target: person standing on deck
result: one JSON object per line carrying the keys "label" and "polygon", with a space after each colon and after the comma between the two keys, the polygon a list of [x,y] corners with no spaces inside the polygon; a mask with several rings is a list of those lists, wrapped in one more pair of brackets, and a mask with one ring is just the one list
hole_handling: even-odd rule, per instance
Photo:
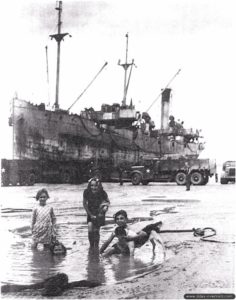
{"label": "person standing on deck", "polygon": [[107,211],[110,204],[107,193],[103,189],[101,181],[97,178],[94,177],[89,180],[88,184],[87,189],[84,190],[83,197],[83,205],[85,210],[87,214],[88,232],[88,236],[90,247],[98,247],[100,238],[100,227],[105,225],[105,215]]}
{"label": "person standing on deck", "polygon": [[46,205],[46,202],[49,197],[48,191],[44,188],[38,191],[36,195],[36,200],[39,201],[39,205],[37,208],[33,209],[31,226],[33,243],[32,244],[32,248],[36,248],[39,243],[40,243],[49,248],[55,236],[55,228],[56,218],[52,207],[48,205]]}

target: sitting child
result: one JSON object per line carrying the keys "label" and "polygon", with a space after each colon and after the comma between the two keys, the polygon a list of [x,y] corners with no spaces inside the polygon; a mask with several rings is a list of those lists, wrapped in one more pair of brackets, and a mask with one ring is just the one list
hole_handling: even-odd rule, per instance
{"label": "sitting child", "polygon": [[136,233],[131,230],[130,229],[127,224],[128,220],[127,213],[123,210],[119,210],[114,216],[115,223],[118,225],[115,229],[111,234],[107,241],[105,241],[100,250],[101,255],[102,254],[116,236],[118,238],[118,242],[116,243],[109,249],[105,252],[104,256],[109,256],[113,254],[133,255],[134,251],[134,242],[132,241],[128,241],[124,238],[135,236],[136,236]]}
{"label": "sitting child", "polygon": [[153,253],[155,249],[155,242],[160,243],[163,247],[163,244],[159,237],[157,233],[160,231],[160,227],[162,226],[162,222],[159,222],[145,226],[142,230],[137,233],[131,230],[127,224],[128,220],[127,213],[123,210],[119,210],[114,216],[115,223],[119,226],[115,228],[115,229],[111,234],[107,241],[105,241],[100,250],[101,255],[116,236],[118,238],[118,242],[116,243],[109,249],[104,253],[104,256],[109,256],[113,254],[134,255],[134,249],[143,246],[149,239],[153,246]]}

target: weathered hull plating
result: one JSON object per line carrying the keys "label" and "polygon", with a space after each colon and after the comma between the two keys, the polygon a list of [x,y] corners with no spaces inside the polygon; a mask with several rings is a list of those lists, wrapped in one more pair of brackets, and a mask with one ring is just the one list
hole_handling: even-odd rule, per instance
{"label": "weathered hull plating", "polygon": [[106,159],[111,158],[115,166],[126,161],[133,163],[137,162],[141,157],[149,158],[169,155],[174,157],[185,156],[193,156],[197,157],[203,148],[201,143],[196,142],[186,143],[183,136],[179,135],[177,139],[173,139],[170,134],[170,130],[156,132],[155,137],[145,133],[141,128],[137,129],[133,128],[117,128],[114,126],[110,126],[105,129],[99,128],[94,120],[65,112],[60,110],[56,111],[46,110],[43,105],[34,105],[29,102],[18,99],[13,99],[13,111],[11,119],[11,123],[14,129],[14,157],[21,159],[40,159],[45,158],[64,161],[67,160],[76,160],[83,161],[91,159]]}

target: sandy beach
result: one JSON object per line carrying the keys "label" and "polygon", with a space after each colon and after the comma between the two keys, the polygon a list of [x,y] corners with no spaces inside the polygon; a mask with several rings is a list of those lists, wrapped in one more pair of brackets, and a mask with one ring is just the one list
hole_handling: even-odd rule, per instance
{"label": "sandy beach", "polygon": [[[204,241],[190,233],[162,233],[161,236],[167,252],[173,253],[158,267],[114,283],[105,283],[95,288],[76,288],[65,290],[61,296],[52,298],[65,299],[76,299],[80,298],[91,299],[184,299],[185,294],[207,293],[220,295],[222,299],[226,299],[222,295],[235,293],[235,211],[234,197],[235,185],[229,185],[225,187],[215,183],[211,183],[206,187],[192,187],[190,193],[186,193],[182,188],[174,185],[170,187],[163,185],[149,185],[148,190],[150,195],[156,195],[156,190],[161,189],[166,196],[162,199],[157,197],[150,207],[140,203],[147,203],[137,200],[143,209],[147,210],[158,205],[162,207],[175,207],[177,213],[164,213],[160,210],[162,214],[158,218],[164,222],[162,230],[211,227],[215,229],[217,234]],[[126,184],[121,190],[117,184],[106,184],[105,186],[112,198],[114,203],[121,201],[123,193],[126,192],[126,199],[138,198],[134,195],[135,187]],[[41,294],[42,290],[27,290],[16,293],[1,294],[1,298],[42,298]],[[72,198],[83,190],[79,191],[68,186],[66,193]],[[60,201],[56,196],[66,187],[62,185],[60,188],[52,186],[55,194],[55,201]],[[139,199],[145,196],[147,187],[139,187]],[[72,278],[70,272],[68,274],[70,282],[76,280],[76,273]],[[135,215],[135,208],[129,207],[130,215]],[[24,191],[28,194],[28,188]],[[118,207],[114,207],[114,212]]]}
{"label": "sandy beach", "polygon": [[[184,299],[184,295],[190,293],[208,293],[221,295],[221,299],[225,299],[221,294],[230,294],[235,293],[235,263],[234,206],[234,186],[230,184],[227,188],[227,197],[222,197],[226,188],[215,184],[210,184],[207,189],[208,193],[206,194],[204,188],[193,187],[188,195],[189,200],[184,200],[185,192],[181,192],[182,199],[173,200],[180,213],[172,214],[164,214],[160,216],[163,223],[163,230],[176,228],[181,229],[195,227],[212,227],[216,230],[217,234],[204,241],[190,233],[165,233],[161,234],[167,253],[169,248],[173,254],[163,262],[163,264],[155,269],[113,284],[105,283],[95,288],[77,288],[65,290],[61,296],[53,298],[64,299],[76,299],[80,298],[95,299]],[[1,294],[2,298],[42,298],[41,294],[42,290],[27,290],[17,293]],[[114,185],[107,185],[106,188],[111,188],[110,194],[123,193]],[[133,190],[132,186],[123,188],[131,194],[126,197],[131,197]],[[165,204],[170,202],[171,194],[165,199]],[[172,186],[173,194],[177,191],[178,187]],[[159,186],[150,186],[149,189],[155,189]]]}
{"label": "sandy beach", "polygon": [[[179,243],[175,241],[169,242],[169,246],[175,244],[176,248],[175,256],[164,264],[160,270],[156,270],[148,274],[112,285],[104,285],[92,289],[82,288],[77,288],[65,291],[63,295],[55,298],[62,299],[76,299],[80,298],[95,299],[184,299],[184,294],[191,293],[234,293],[234,264],[232,264],[232,256],[234,252],[234,245],[230,243],[201,242],[188,240],[184,242]],[[34,291],[30,290],[26,290],[21,292],[2,295],[2,298],[42,298],[41,294],[41,290]]]}

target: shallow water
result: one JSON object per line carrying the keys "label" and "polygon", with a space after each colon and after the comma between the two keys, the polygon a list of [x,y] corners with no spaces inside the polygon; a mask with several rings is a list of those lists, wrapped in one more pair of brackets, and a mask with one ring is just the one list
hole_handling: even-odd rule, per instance
{"label": "shallow water", "polygon": [[[67,250],[67,255],[63,257],[57,256],[52,256],[48,250],[41,251],[37,250],[32,251],[31,246],[30,221],[31,215],[31,211],[19,211],[18,208],[28,210],[34,200],[29,195],[30,190],[26,187],[9,187],[3,192],[10,192],[9,200],[2,204],[2,232],[4,240],[4,253],[2,282],[15,283],[31,283],[40,281],[58,272],[63,272],[69,275],[69,281],[84,279],[97,280],[103,283],[107,283],[121,280],[147,270],[152,267],[163,262],[163,253],[154,257],[152,253],[151,245],[148,244],[142,248],[142,253],[138,250],[133,259],[116,256],[109,259],[101,258],[98,251],[90,251],[87,236],[87,228],[85,211],[82,206],[82,202],[78,200],[72,189],[79,187],[69,186],[50,186],[52,192],[58,189],[62,191],[58,197],[48,200],[48,205],[53,205],[57,219],[57,229],[58,239],[67,247],[72,249]],[[108,216],[107,221],[108,225],[104,226],[101,230],[101,243],[109,234],[114,227],[113,218]],[[130,203],[125,202],[122,206],[127,208],[134,207],[134,203]],[[19,196],[19,192],[26,193],[26,198],[24,199]],[[122,207],[117,203],[116,210]],[[68,190],[67,196],[64,189]],[[13,201],[15,196],[18,201]],[[79,193],[83,192],[80,188]]]}
{"label": "shallow water", "polygon": [[[135,251],[135,258],[122,257],[117,255],[110,258],[101,258],[96,250],[90,251],[87,236],[86,216],[82,204],[82,194],[86,185],[45,185],[51,197],[48,201],[48,205],[53,205],[57,219],[57,227],[58,239],[67,247],[72,248],[67,251],[67,255],[63,257],[52,256],[48,251],[31,250],[30,222],[31,210],[36,203],[34,197],[37,191],[43,185],[37,185],[33,187],[7,187],[1,189],[1,206],[2,210],[1,227],[1,234],[4,241],[2,252],[1,269],[2,283],[12,283],[27,284],[40,281],[59,272],[67,273],[70,281],[85,279],[94,280],[104,283],[118,282],[127,278],[142,274],[154,268],[161,268],[164,261],[163,249],[159,246],[154,256],[150,242]],[[107,238],[114,227],[112,216],[118,210],[122,208],[127,210],[129,217],[133,222],[132,226],[134,230],[138,230],[149,223],[165,219],[167,224],[175,224],[182,214],[191,216],[193,210],[203,209],[199,207],[200,199],[205,201],[204,209],[209,206],[214,194],[215,188],[222,188],[218,186],[208,188],[208,200],[204,200],[206,187],[194,187],[190,193],[185,192],[184,187],[157,184],[137,187],[127,184],[121,187],[117,184],[107,184],[103,184],[111,201],[111,206],[107,215],[107,225],[101,229],[101,238],[100,245]],[[166,254],[166,260],[175,254],[169,248]],[[186,226],[192,228],[191,224],[186,217]],[[233,192],[233,188],[227,185],[226,189]],[[26,211],[11,210],[17,208],[25,209]],[[219,202],[215,199],[215,209]],[[140,222],[145,219],[149,221]],[[196,228],[198,224],[194,224]]]}

